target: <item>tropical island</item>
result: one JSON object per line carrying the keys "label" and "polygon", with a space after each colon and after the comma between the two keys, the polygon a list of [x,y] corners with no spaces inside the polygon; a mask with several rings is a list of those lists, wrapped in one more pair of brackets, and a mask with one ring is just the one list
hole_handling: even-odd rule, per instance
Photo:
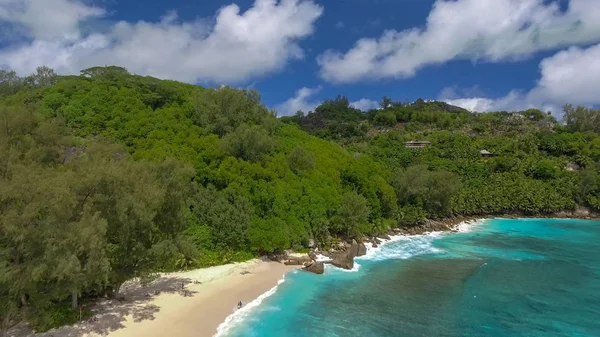
{"label": "tropical island", "polygon": [[291,250],[304,253],[316,248],[324,252],[354,240],[360,242],[399,228],[409,233],[431,221],[511,214],[526,216],[564,215],[586,217],[600,211],[600,110],[566,105],[559,121],[550,113],[534,109],[524,111],[476,113],[438,101],[398,102],[384,96],[379,108],[364,112],[354,108],[343,95],[325,101],[314,110],[280,118],[262,103],[259,92],[228,87],[210,88],[130,74],[125,68],[112,66],[84,69],[79,76],[59,76],[46,66],[24,79],[9,71],[0,70],[0,321],[2,333],[15,324],[26,320],[37,332],[89,318],[90,312],[80,303],[93,303],[101,298],[118,298],[123,284],[132,279],[149,280],[158,272],[183,271],[244,261]]}

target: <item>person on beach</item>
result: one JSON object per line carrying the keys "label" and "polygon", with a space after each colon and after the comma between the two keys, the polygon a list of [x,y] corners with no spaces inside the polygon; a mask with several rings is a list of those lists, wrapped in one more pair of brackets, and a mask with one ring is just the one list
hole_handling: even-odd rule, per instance
{"label": "person on beach", "polygon": [[242,302],[240,300],[238,304],[238,308],[239,310],[242,306]]}

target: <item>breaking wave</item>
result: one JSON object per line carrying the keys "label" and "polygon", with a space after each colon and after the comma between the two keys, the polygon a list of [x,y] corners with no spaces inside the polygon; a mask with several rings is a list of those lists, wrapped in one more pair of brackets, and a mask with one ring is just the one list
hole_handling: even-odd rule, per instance
{"label": "breaking wave", "polygon": [[[273,295],[281,284],[285,282],[285,274],[284,277],[278,281],[277,285],[261,295],[257,298],[251,302],[247,304],[240,309],[235,310],[232,314],[227,317],[224,322],[219,325],[217,329],[217,333],[212,337],[219,337],[226,336],[230,331],[252,315],[253,310],[257,307],[267,298]],[[269,310],[279,310],[279,308],[269,308]]]}

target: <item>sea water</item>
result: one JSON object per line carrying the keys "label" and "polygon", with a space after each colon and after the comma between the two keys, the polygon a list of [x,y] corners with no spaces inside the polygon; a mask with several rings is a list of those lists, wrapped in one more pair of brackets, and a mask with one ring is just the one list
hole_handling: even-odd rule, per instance
{"label": "sea water", "polygon": [[289,273],[281,284],[246,310],[231,317],[228,322],[220,327],[220,336],[234,337],[359,336],[520,336],[600,336],[600,222],[592,221],[547,219],[491,219],[471,227],[463,227],[456,233],[432,233],[427,235],[399,237],[377,249],[370,249],[368,255],[357,259],[354,272],[344,271],[328,265],[323,276],[300,271]]}

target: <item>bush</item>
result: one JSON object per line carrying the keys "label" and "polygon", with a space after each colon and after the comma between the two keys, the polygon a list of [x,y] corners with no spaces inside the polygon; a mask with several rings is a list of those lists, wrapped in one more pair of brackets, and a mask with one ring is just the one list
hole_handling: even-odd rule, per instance
{"label": "bush", "polygon": [[[71,325],[79,322],[80,316],[79,310],[72,310],[70,301],[67,300],[63,302],[51,303],[43,309],[39,309],[31,312],[26,316],[28,321],[36,332],[44,332],[54,328],[66,325]],[[92,316],[91,310],[84,306],[81,313],[81,319],[86,320]]]}

